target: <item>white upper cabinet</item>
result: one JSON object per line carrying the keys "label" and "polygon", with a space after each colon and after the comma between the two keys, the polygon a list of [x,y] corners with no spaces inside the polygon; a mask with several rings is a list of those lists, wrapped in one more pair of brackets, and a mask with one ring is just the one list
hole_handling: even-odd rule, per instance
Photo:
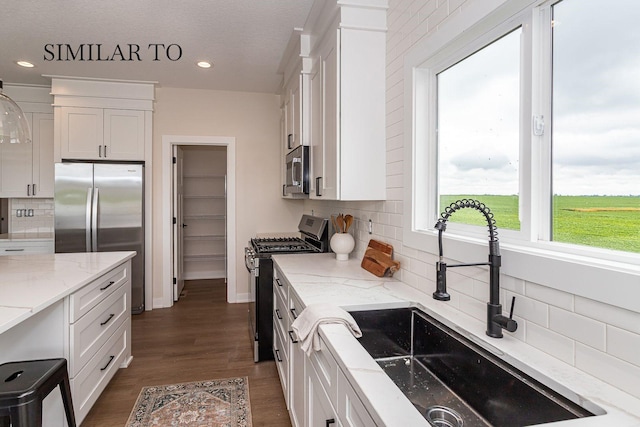
{"label": "white upper cabinet", "polygon": [[61,158],[66,159],[130,160],[144,160],[145,112],[137,110],[107,109],[78,107],[60,107],[59,112],[61,129],[60,142]]}
{"label": "white upper cabinet", "polygon": [[0,198],[48,197],[53,197],[54,171],[53,155],[54,135],[51,99],[48,88],[29,86],[7,86],[6,91],[20,106],[25,114],[31,131],[32,143],[10,144],[0,144]]}
{"label": "white upper cabinet", "polygon": [[98,80],[55,77],[52,80],[52,92],[54,96],[54,110],[56,125],[54,158],[57,162],[65,159],[88,160],[123,160],[144,161],[151,142],[152,103],[154,98],[154,88],[152,83],[140,82],[118,82]]}
{"label": "white upper cabinet", "polygon": [[338,200],[384,200],[386,196],[385,88],[386,0],[369,0],[356,3],[319,0],[315,2],[304,29],[311,36],[310,57],[312,62],[309,97],[312,173],[310,198]]}

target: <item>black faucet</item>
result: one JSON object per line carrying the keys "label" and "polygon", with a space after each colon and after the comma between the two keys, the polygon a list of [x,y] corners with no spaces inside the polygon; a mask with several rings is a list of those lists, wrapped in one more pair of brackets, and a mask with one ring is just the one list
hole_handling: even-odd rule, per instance
{"label": "black faucet", "polygon": [[[500,275],[501,257],[499,247],[498,235],[494,217],[489,208],[478,200],[462,199],[449,205],[441,214],[435,227],[438,231],[439,260],[436,264],[437,277],[436,282],[436,291],[432,294],[435,300],[448,301],[450,297],[446,290],[446,268],[488,265],[490,269],[490,300],[487,304],[487,327],[486,334],[491,337],[502,338],[502,328],[513,333],[517,328],[517,322],[512,319],[515,297],[513,298],[509,317],[502,315],[502,308],[499,295],[500,285]],[[489,232],[489,262],[449,265],[443,261],[443,252],[442,235],[446,228],[446,222],[453,213],[464,208],[472,208],[481,212],[487,221]]]}

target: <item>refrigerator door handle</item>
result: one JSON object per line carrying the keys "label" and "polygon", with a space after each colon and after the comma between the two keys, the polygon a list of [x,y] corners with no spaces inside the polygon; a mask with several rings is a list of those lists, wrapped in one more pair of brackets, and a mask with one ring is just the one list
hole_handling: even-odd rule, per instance
{"label": "refrigerator door handle", "polygon": [[92,245],[91,252],[98,252],[98,241],[97,237],[98,225],[98,209],[99,193],[99,189],[95,187],[93,195],[92,212],[91,219]]}
{"label": "refrigerator door handle", "polygon": [[91,221],[92,209],[93,190],[91,186],[87,190],[86,208],[85,221],[85,226],[86,250],[87,252],[91,251]]}

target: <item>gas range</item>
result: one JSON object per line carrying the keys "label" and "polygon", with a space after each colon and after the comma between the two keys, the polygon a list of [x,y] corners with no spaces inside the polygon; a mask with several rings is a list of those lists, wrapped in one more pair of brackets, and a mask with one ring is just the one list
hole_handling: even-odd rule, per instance
{"label": "gas range", "polygon": [[300,253],[307,253],[322,252],[321,249],[306,241],[301,238],[291,237],[274,237],[270,238],[255,238],[251,239],[250,244],[257,255],[271,254]]}
{"label": "gas range", "polygon": [[273,337],[273,269],[272,255],[281,254],[295,254],[328,252],[329,248],[327,219],[307,215],[303,215],[298,227],[300,233],[299,237],[279,235],[272,235],[252,238],[245,250],[245,265],[249,273],[250,307],[249,311],[252,343],[254,347],[254,358],[255,362],[274,359],[272,347]]}

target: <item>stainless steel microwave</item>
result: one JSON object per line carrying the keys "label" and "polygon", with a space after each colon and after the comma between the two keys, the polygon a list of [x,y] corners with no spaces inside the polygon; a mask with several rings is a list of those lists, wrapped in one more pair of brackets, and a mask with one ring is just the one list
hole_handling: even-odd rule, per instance
{"label": "stainless steel microwave", "polygon": [[283,195],[296,195],[301,196],[309,193],[309,146],[298,146],[286,155],[286,179],[283,188]]}

